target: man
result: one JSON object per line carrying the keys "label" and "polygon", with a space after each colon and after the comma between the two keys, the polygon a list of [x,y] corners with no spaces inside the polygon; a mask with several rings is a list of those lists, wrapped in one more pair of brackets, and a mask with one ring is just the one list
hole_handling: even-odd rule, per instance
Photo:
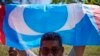
{"label": "man", "polygon": [[49,32],[47,33],[46,33],[42,36],[40,48],[39,52],[39,56],[63,56],[64,49],[62,45],[62,41],[60,35],[57,33],[53,32]]}

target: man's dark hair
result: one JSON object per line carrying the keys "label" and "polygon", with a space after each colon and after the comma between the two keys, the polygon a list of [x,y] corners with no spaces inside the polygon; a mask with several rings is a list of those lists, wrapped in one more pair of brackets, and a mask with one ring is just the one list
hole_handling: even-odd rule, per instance
{"label": "man's dark hair", "polygon": [[53,40],[51,41],[57,40],[59,44],[59,46],[63,47],[62,46],[62,42],[61,37],[58,33],[54,32],[49,32],[45,33],[42,37],[41,41],[41,45],[42,47],[42,42],[44,41]]}

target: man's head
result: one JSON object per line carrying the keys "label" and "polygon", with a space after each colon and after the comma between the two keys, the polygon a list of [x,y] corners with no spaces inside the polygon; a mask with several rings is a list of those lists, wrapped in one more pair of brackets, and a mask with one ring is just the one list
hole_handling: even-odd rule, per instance
{"label": "man's head", "polygon": [[62,41],[61,38],[59,34],[54,32],[50,32],[46,33],[42,36],[40,49],[39,54],[39,56],[63,56],[64,47],[63,49],[62,45]]}

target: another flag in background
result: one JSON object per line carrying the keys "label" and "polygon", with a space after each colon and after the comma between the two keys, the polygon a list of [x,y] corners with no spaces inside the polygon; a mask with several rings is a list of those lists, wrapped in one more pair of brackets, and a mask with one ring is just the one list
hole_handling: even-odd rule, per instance
{"label": "another flag in background", "polygon": [[0,43],[5,44],[5,37],[3,31],[3,22],[5,11],[4,5],[0,5]]}

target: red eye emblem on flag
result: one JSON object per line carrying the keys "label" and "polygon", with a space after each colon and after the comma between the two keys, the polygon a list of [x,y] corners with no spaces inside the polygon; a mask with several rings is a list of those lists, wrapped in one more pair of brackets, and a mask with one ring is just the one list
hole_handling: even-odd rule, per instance
{"label": "red eye emblem on flag", "polygon": [[3,22],[5,11],[4,5],[0,5],[0,43],[3,43],[4,45],[5,41],[5,37],[3,31]]}
{"label": "red eye emblem on flag", "polygon": [[98,27],[100,33],[100,7],[98,6],[94,7],[93,6],[92,11],[93,11],[95,20]]}

